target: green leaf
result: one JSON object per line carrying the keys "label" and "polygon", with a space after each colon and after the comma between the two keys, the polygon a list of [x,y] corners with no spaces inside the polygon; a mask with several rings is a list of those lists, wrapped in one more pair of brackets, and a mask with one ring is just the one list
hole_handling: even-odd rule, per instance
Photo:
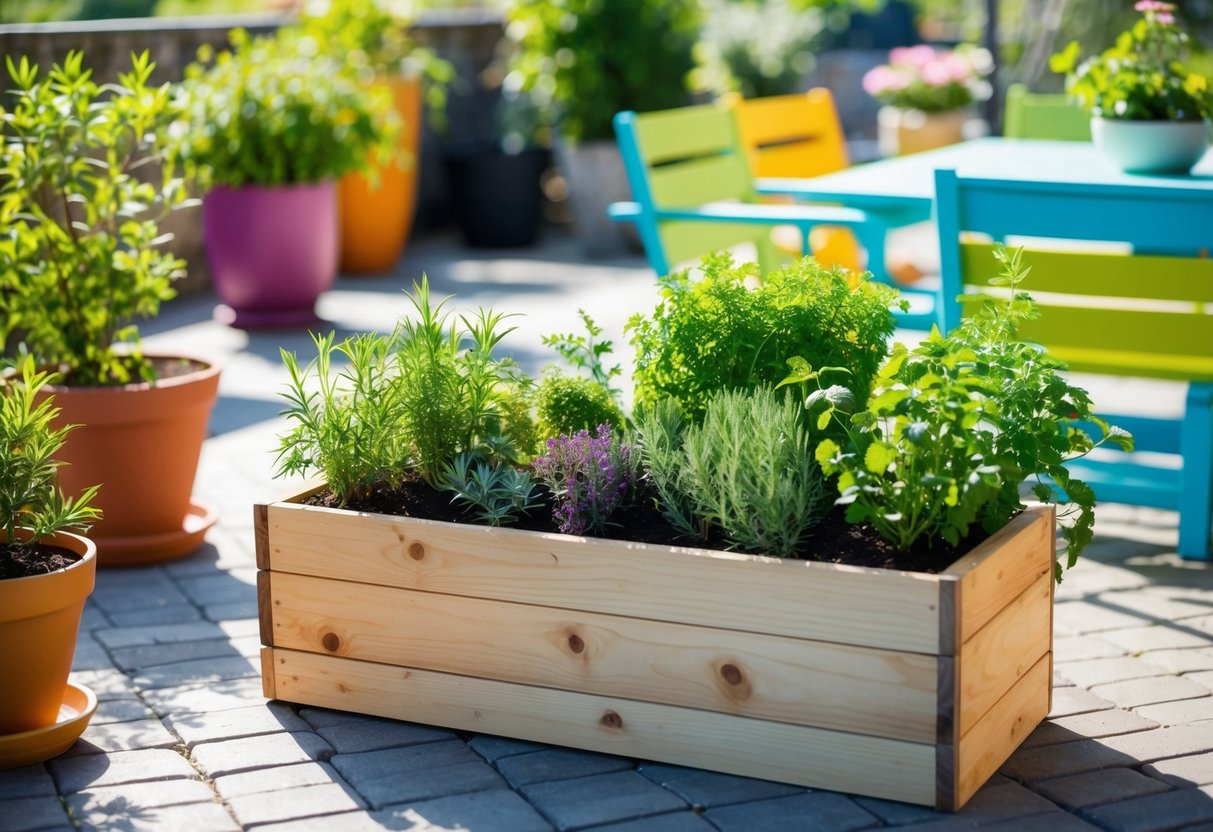
{"label": "green leaf", "polygon": [[898,454],[896,448],[890,444],[878,441],[873,443],[867,448],[864,458],[864,466],[867,471],[874,474],[884,474],[897,458]]}

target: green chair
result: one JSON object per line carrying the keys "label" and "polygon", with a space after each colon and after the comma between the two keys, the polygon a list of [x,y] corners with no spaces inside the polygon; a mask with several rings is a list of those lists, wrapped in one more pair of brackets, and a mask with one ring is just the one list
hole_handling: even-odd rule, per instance
{"label": "green chair", "polygon": [[1004,135],[1009,138],[1075,141],[1091,141],[1090,116],[1066,96],[1058,94],[1031,94],[1025,85],[1015,83],[1006,90],[1004,117]]}

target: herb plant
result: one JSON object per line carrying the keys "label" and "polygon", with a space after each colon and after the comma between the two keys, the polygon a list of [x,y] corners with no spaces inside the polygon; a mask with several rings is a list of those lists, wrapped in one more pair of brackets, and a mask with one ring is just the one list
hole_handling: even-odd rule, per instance
{"label": "herb plant", "polygon": [[320,43],[324,52],[341,58],[350,66],[371,76],[394,74],[406,77],[425,77],[425,99],[433,117],[442,112],[446,101],[446,87],[455,75],[449,62],[440,59],[431,49],[417,45],[410,33],[412,19],[399,4],[384,0],[313,0],[305,5],[301,24],[305,33]]}
{"label": "herb plant", "polygon": [[622,412],[603,387],[592,379],[581,376],[570,376],[556,371],[546,373],[539,384],[536,396],[536,418],[539,435],[544,438],[575,433],[581,430],[591,430],[604,423],[615,429],[623,427],[624,419]]}
{"label": "herb plant", "polygon": [[720,528],[730,545],[778,557],[792,557],[801,546],[809,529],[823,518],[829,507],[824,475],[815,462],[808,432],[804,427],[800,404],[791,396],[779,395],[766,386],[752,391],[725,391],[715,394],[708,403],[702,424],[682,429],[672,402],[663,402],[638,418],[643,458],[667,518],[676,527],[706,540],[714,528]]}
{"label": "herb plant", "polygon": [[[1062,534],[1066,541],[1068,567],[1091,540],[1095,497],[1089,486],[1071,476],[1064,463],[1108,442],[1131,451],[1132,437],[1093,415],[1087,392],[1071,385],[1057,372],[1064,367],[1034,347],[1015,340],[1019,323],[1039,314],[1029,296],[1016,290],[1026,274],[1021,251],[998,251],[1004,272],[994,282],[1011,292],[1006,302],[989,298],[947,337],[935,331],[912,351],[899,344],[884,367],[866,410],[847,417],[829,396],[816,396],[807,405],[820,418],[832,417],[845,425],[850,444],[847,448],[828,438],[815,451],[825,473],[838,476],[838,487],[850,522],[868,522],[901,551],[940,539],[956,546],[978,521],[984,530],[993,533],[1024,507],[1019,497],[1020,484],[1034,478],[1033,494],[1043,502],[1068,499],[1073,506],[1063,514]],[[1083,421],[1097,424],[1103,435],[1095,440],[1076,424]]]}
{"label": "herb plant", "polygon": [[509,6],[507,34],[518,44],[505,83],[506,90],[520,90],[532,96],[546,122],[572,141],[614,140],[611,118],[620,110],[651,111],[681,106],[689,102],[688,76],[694,66],[693,49],[699,34],[699,8],[696,0],[519,0]]}
{"label": "herb plant", "polygon": [[158,222],[170,209],[187,204],[185,184],[164,152],[164,138],[177,113],[168,86],[148,85],[154,66],[146,53],[133,57],[130,71],[119,74],[119,84],[97,85],[77,50],[43,76],[26,58],[6,60],[15,102],[9,110],[0,105],[3,145],[0,155],[0,345],[19,330],[41,365],[57,369],[67,384],[86,386],[113,385],[154,377],[151,365],[138,354],[136,319],[155,316],[161,303],[175,295],[170,282],[184,274],[184,262],[160,248],[172,237],[158,233]]}
{"label": "herb plant", "polygon": [[231,49],[215,56],[207,45],[199,49],[199,61],[189,66],[181,86],[182,118],[173,128],[175,155],[210,184],[237,187],[248,185],[275,186],[321,182],[392,159],[398,124],[386,90],[366,86],[341,55],[324,54],[316,38],[288,27],[271,36],[253,38],[239,28],[230,33]]}
{"label": "herb plant", "polygon": [[[58,413],[51,398],[45,397],[38,401],[40,391],[55,378],[46,372],[36,372],[33,357],[26,355],[21,362],[19,383],[15,376],[6,380],[0,400],[0,519],[8,546],[34,545],[42,538],[63,530],[87,531],[91,522],[100,518],[100,511],[88,505],[98,492],[98,486],[89,487],[76,499],[65,496],[56,483],[54,455],[60,450],[73,426],[54,429],[52,423]],[[31,534],[24,540],[18,540],[16,529],[27,529]]]}
{"label": "herb plant", "polygon": [[465,503],[469,509],[475,509],[475,516],[480,522],[492,526],[504,525],[515,521],[518,514],[534,509],[541,504],[536,495],[536,484],[526,472],[502,462],[491,463],[478,453],[460,453],[446,466],[440,485],[442,489],[453,492],[455,501]]}
{"label": "herb plant", "polygon": [[547,335],[542,338],[542,343],[552,348],[574,368],[588,372],[591,379],[607,391],[616,401],[622,394],[618,388],[612,387],[613,380],[622,373],[620,365],[616,364],[608,368],[604,363],[604,358],[613,352],[613,342],[609,340],[598,340],[603,331],[583,309],[578,309],[578,314],[586,328],[586,336],[573,333]]}
{"label": "herb plant", "polygon": [[561,532],[578,535],[586,533],[604,534],[614,512],[621,507],[633,492],[637,469],[632,447],[613,434],[609,425],[599,425],[593,436],[585,429],[571,436],[554,437],[547,440],[544,455],[534,460],[532,466],[535,473],[550,489],[555,506],[552,514]]}
{"label": "herb plant", "polygon": [[650,317],[634,316],[627,325],[636,354],[634,376],[636,405],[647,406],[668,397],[676,400],[687,419],[698,422],[712,393],[728,389],[753,389],[762,384],[776,385],[786,374],[786,359],[800,355],[813,364],[849,367],[856,395],[864,397],[887,351],[886,343],[895,326],[889,309],[897,295],[890,287],[861,280],[852,288],[851,277],[838,270],[827,270],[808,257],[766,276],[755,289],[746,284],[758,278],[756,265],[735,265],[730,255],[723,253],[704,258],[701,278],[693,281],[688,271],[662,278],[662,299]]}
{"label": "herb plant", "polygon": [[[283,395],[289,406],[283,413],[293,425],[280,439],[277,461],[277,476],[319,471],[343,506],[351,499],[367,496],[377,483],[399,484],[407,469],[407,435],[398,428],[405,411],[399,385],[395,383],[396,358],[390,351],[390,340],[378,334],[361,334],[335,345],[333,332],[325,336],[312,335],[318,356],[301,369],[295,355],[281,349],[281,356],[291,378]],[[349,363],[342,369],[334,368],[334,356]]]}
{"label": "herb plant", "polygon": [[1066,90],[1093,114],[1110,119],[1139,120],[1197,120],[1213,116],[1213,92],[1205,75],[1189,71],[1184,61],[1188,51],[1189,37],[1180,27],[1174,14],[1175,5],[1157,0],[1140,0],[1134,7],[1143,14],[1131,28],[1118,36],[1114,46],[1079,63],[1080,45],[1075,40],[1049,61],[1052,71],[1067,74]]}

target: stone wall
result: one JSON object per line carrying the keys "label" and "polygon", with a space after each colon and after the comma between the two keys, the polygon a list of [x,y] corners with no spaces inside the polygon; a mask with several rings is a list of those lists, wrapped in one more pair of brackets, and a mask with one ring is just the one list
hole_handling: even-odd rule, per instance
{"label": "stone wall", "polygon": [[[129,54],[147,49],[156,63],[155,81],[178,81],[201,45],[225,46],[229,29],[241,26],[256,34],[272,32],[287,19],[280,14],[220,17],[128,19],[0,26],[0,95],[11,81],[2,69],[3,55],[27,55],[45,69],[75,48],[84,51],[85,61],[100,81],[116,80],[118,71],[129,67]],[[503,32],[501,14],[495,10],[470,9],[429,12],[415,24],[415,38],[455,65],[456,77],[448,93],[447,124],[440,132],[426,127],[422,144],[419,179],[419,205],[413,233],[426,233],[450,224],[452,213],[443,160],[447,147],[492,139],[496,132],[495,113],[498,90],[485,84]],[[174,249],[190,263],[190,277],[178,283],[179,292],[197,291],[210,284],[202,248],[201,211],[196,208],[177,212],[166,221],[165,230],[175,233]]]}

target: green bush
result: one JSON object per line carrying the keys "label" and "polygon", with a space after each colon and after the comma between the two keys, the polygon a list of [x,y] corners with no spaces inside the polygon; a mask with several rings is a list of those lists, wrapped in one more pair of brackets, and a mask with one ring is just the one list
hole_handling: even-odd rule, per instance
{"label": "green bush", "polygon": [[824,476],[813,458],[810,437],[803,424],[802,409],[793,396],[778,394],[764,386],[752,391],[720,391],[709,400],[702,424],[683,428],[675,403],[668,399],[641,413],[638,418],[641,455],[665,516],[678,529],[707,539],[714,527],[720,527],[730,545],[778,557],[794,556],[809,529],[823,518],[829,507]]}
{"label": "green bush", "polygon": [[179,94],[184,116],[174,128],[174,153],[190,171],[196,171],[206,183],[235,187],[250,185],[272,186],[314,183],[339,177],[347,172],[366,169],[371,162],[385,163],[393,157],[398,124],[386,90],[367,86],[340,55],[326,54],[316,39],[289,28],[273,36],[253,38],[239,28],[230,34],[231,49],[214,56],[208,46],[199,50],[199,61],[189,66]]}
{"label": "green bush", "polygon": [[[1029,297],[1015,290],[1026,274],[1019,252],[999,252],[1005,271],[994,282],[1010,289],[1013,298],[1006,302],[989,299],[954,332],[944,337],[936,331],[912,350],[898,344],[879,376],[879,382],[866,410],[849,416],[834,409],[830,396],[813,397],[807,404],[818,418],[834,416],[846,426],[849,442],[845,447],[828,438],[817,447],[816,456],[827,475],[837,474],[839,490],[850,522],[870,522],[880,535],[902,551],[941,539],[956,546],[978,521],[986,532],[996,531],[1024,506],[1018,495],[1025,480],[1036,480],[1033,492],[1040,501],[1057,501],[1059,489],[1074,505],[1062,527],[1070,567],[1091,538],[1095,497],[1089,485],[1071,477],[1064,464],[1106,441],[1131,451],[1132,437],[1093,415],[1087,392],[1071,385],[1057,372],[1064,368],[1032,346],[1016,341],[1018,324],[1039,314]],[[1104,434],[1097,441],[1073,424],[1075,420],[1097,424]]]}
{"label": "green bush", "polygon": [[19,330],[41,365],[57,369],[69,385],[120,385],[140,378],[152,380],[152,367],[137,354],[138,331],[132,321],[157,315],[161,302],[175,296],[171,281],[183,275],[185,262],[160,248],[172,237],[160,234],[157,223],[172,209],[186,204],[185,183],[171,160],[165,160],[163,140],[177,114],[168,84],[156,88],[147,83],[154,68],[146,52],[133,58],[131,71],[120,74],[118,84],[103,88],[93,80],[80,52],[74,52],[42,78],[26,58],[6,63],[14,82],[11,110],[0,106],[3,146],[0,156],[0,343]]}
{"label": "green bush", "polygon": [[621,428],[624,422],[623,414],[604,387],[590,378],[566,375],[556,372],[549,372],[539,384],[536,399],[538,433],[541,440],[560,435],[571,435],[583,430],[592,431],[602,424],[607,424],[613,428]]}
{"label": "green bush", "polygon": [[636,316],[627,324],[636,353],[634,377],[636,406],[647,406],[672,397],[692,422],[701,419],[709,396],[720,390],[752,389],[762,384],[774,385],[787,375],[787,359],[800,355],[815,366],[835,366],[849,369],[856,394],[864,397],[887,351],[887,341],[895,326],[889,307],[897,294],[889,287],[861,280],[853,289],[847,273],[822,268],[809,257],[768,275],[755,289],[747,286],[759,276],[755,265],[736,266],[728,253],[704,258],[701,279],[693,281],[688,271],[661,279],[662,299],[650,317]]}
{"label": "green bush", "polygon": [[557,125],[562,134],[575,141],[610,140],[614,138],[611,120],[618,110],[650,111],[682,106],[689,102],[688,77],[694,66],[693,49],[698,37],[700,17],[697,0],[518,0],[510,6],[507,33],[518,44],[505,85],[507,89],[519,89],[532,95],[549,123]]}

